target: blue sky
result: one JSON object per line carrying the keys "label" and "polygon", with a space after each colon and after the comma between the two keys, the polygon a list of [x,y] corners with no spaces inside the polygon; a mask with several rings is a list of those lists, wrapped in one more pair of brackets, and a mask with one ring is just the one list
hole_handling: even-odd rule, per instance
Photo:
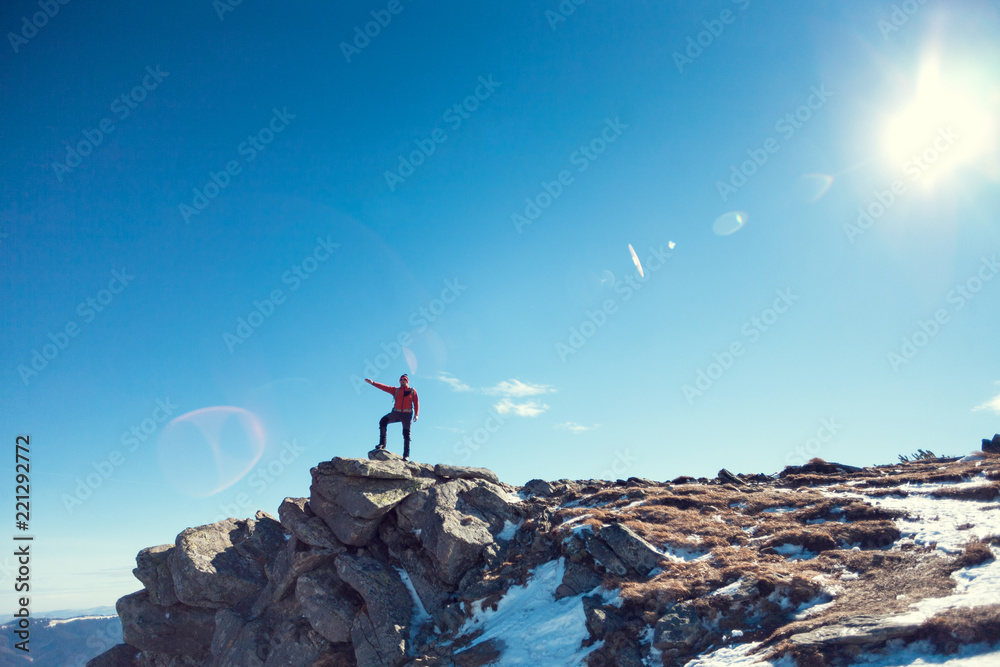
{"label": "blue sky", "polygon": [[[361,383],[365,377],[392,384],[405,371],[421,398],[421,419],[412,427],[414,459],[489,467],[511,484],[531,479],[712,476],[720,469],[771,473],[812,456],[858,465],[889,463],[920,448],[963,455],[1000,429],[998,226],[999,15],[991,2],[815,2],[777,9],[758,2],[562,3],[466,3],[366,2],[354,6],[273,8],[259,3],[68,3],[46,18],[36,2],[18,0],[3,7],[0,240],[3,274],[0,401],[6,442],[30,433],[33,610],[107,605],[139,586],[129,573],[139,548],[171,541],[184,527],[276,509],[283,497],[308,495],[309,468],[334,456],[363,456],[377,441],[377,420],[392,407],[388,396]],[[12,455],[0,468],[5,507],[14,506]],[[388,446],[401,451],[400,427],[393,425]],[[10,582],[10,556],[0,574]]]}

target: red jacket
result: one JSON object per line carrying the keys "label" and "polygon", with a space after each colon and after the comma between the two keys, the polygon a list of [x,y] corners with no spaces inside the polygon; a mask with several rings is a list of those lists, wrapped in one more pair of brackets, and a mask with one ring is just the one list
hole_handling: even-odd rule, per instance
{"label": "red jacket", "polygon": [[415,417],[419,415],[419,404],[417,392],[411,388],[407,388],[405,392],[399,387],[394,387],[372,381],[372,385],[377,388],[394,395],[394,410],[399,411],[408,412],[412,411]]}

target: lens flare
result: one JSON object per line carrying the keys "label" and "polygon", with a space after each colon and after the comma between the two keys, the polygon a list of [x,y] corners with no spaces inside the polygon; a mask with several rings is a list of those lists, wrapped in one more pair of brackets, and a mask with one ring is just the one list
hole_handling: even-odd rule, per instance
{"label": "lens flare", "polygon": [[191,497],[207,497],[232,486],[250,471],[263,454],[266,440],[263,426],[254,414],[242,408],[230,406],[214,406],[193,411],[177,417],[163,429],[157,444],[158,464],[166,480],[180,492]]}
{"label": "lens flare", "polygon": [[632,245],[628,243],[628,248],[632,259],[640,275],[640,277],[644,277],[644,273],[643,268],[637,255]]}
{"label": "lens flare", "polygon": [[807,203],[816,203],[828,192],[834,181],[834,177],[828,174],[816,173],[809,173],[801,176],[799,180],[799,191],[803,200]]}
{"label": "lens flare", "polygon": [[713,224],[713,230],[716,235],[723,236],[728,236],[740,230],[745,225],[748,220],[748,216],[746,212],[740,211],[734,211],[723,214],[716,219]]}
{"label": "lens flare", "polygon": [[417,358],[414,352],[410,349],[406,347],[402,347],[402,351],[408,367],[410,374],[415,374],[417,370]]}

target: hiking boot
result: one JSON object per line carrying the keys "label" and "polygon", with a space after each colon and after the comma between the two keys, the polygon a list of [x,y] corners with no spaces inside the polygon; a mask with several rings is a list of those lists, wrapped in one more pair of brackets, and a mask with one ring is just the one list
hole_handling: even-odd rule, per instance
{"label": "hiking boot", "polygon": [[382,450],[386,449],[386,445],[382,444],[380,444],[376,446],[375,450]]}
{"label": "hiking boot", "polygon": [[407,456],[403,456],[402,460],[405,461],[409,461],[409,457]]}

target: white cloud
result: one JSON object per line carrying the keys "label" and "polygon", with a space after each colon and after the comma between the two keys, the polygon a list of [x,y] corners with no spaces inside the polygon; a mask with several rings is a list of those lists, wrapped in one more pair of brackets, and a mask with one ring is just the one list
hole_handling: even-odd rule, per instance
{"label": "white cloud", "polygon": [[517,416],[530,417],[536,417],[549,409],[548,405],[534,401],[530,401],[522,403],[516,403],[508,398],[502,398],[493,408],[500,414],[513,414]]}
{"label": "white cloud", "polygon": [[458,379],[445,372],[441,372],[438,376],[437,379],[449,385],[454,391],[463,392],[473,390],[470,386],[462,382]]}
{"label": "white cloud", "polygon": [[1000,394],[999,394],[993,398],[974,408],[973,407],[973,411],[985,410],[989,410],[994,412],[1000,414]]}
{"label": "white cloud", "polygon": [[595,429],[601,425],[595,424],[591,426],[586,426],[572,422],[567,422],[565,423],[555,425],[556,429],[568,430],[574,433],[579,433]]}
{"label": "white cloud", "polygon": [[495,387],[485,388],[482,391],[487,394],[514,397],[522,397],[526,396],[550,393],[554,393],[556,390],[547,385],[528,384],[512,378],[512,379],[498,383]]}

